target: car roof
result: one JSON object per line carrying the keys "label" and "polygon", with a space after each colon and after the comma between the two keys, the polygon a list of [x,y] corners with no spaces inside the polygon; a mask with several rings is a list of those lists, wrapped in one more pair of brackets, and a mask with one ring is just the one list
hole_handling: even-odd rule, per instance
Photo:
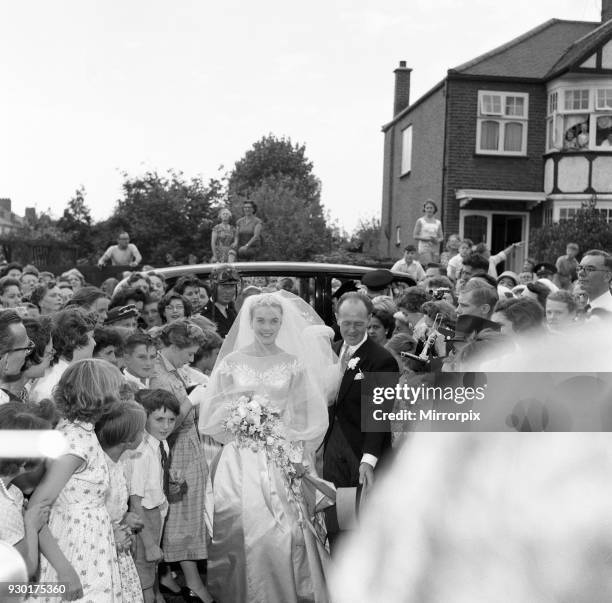
{"label": "car roof", "polygon": [[[270,262],[240,262],[232,263],[231,266],[239,272],[241,276],[251,275],[290,276],[306,276],[327,275],[338,278],[361,278],[365,273],[378,269],[373,267],[339,264],[332,264],[312,262]],[[215,268],[224,264],[194,264],[155,269],[155,272],[167,279],[174,279],[188,275],[208,275]],[[394,278],[401,281],[408,281],[412,278],[404,272],[392,271]]]}

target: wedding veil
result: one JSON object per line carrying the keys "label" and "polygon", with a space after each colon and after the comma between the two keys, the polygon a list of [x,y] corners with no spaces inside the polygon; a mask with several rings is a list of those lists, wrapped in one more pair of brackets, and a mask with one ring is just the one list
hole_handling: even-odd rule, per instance
{"label": "wedding veil", "polygon": [[255,349],[258,363],[273,368],[278,361],[278,356],[269,355],[269,363],[266,362],[266,350],[258,342],[252,326],[252,311],[259,306],[280,306],[282,310],[282,322],[276,338],[276,346],[293,357],[296,361],[297,375],[286,398],[282,416],[286,431],[285,436],[288,441],[302,441],[316,447],[321,442],[328,425],[328,400],[334,396],[341,378],[338,359],[331,347],[330,330],[307,302],[299,297],[285,291],[249,296],[245,301],[222,346],[201,404],[199,426],[201,432],[225,444],[233,437],[225,430],[224,423],[228,416],[230,405],[242,395],[267,394],[269,384],[261,383],[255,388],[241,389],[231,377],[232,363],[247,347],[251,350]]}

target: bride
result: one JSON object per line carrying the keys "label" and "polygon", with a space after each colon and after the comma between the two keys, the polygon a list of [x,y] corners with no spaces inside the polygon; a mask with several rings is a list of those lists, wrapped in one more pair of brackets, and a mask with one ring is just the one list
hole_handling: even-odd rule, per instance
{"label": "bride", "polygon": [[325,603],[329,602],[324,576],[327,553],[323,545],[325,533],[315,514],[315,504],[323,497],[310,485],[323,482],[316,476],[314,457],[328,426],[327,400],[340,380],[338,365],[328,340],[322,347],[318,338],[324,325],[312,308],[300,298],[285,292],[252,296],[247,299],[221,350],[201,407],[200,431],[225,445],[212,464],[211,470],[214,507],[208,566],[208,587],[219,603]]}

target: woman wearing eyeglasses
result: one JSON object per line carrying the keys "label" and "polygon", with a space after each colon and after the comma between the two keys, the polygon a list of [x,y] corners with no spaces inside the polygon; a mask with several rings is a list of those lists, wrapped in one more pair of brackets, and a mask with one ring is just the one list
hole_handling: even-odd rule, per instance
{"label": "woman wearing eyeglasses", "polygon": [[192,307],[188,300],[178,293],[170,292],[161,299],[158,305],[159,314],[164,324],[172,322],[182,318],[187,318],[191,316],[192,312]]}
{"label": "woman wearing eyeglasses", "polygon": [[22,368],[20,378],[15,382],[10,384],[9,390],[15,395],[25,402],[29,401],[29,391],[34,380],[41,378],[49,367],[54,355],[54,351],[51,334],[52,328],[51,318],[47,317],[40,317],[38,318],[24,318],[23,323],[30,341],[29,348],[26,352],[26,359]]}

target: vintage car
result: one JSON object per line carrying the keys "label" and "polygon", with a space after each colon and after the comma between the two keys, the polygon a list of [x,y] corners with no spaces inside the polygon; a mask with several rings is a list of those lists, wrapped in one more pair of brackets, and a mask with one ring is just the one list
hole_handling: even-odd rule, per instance
{"label": "vintage car", "polygon": [[[285,277],[292,277],[295,281],[300,296],[310,303],[327,324],[333,324],[332,279],[337,279],[344,283],[350,279],[359,281],[366,272],[376,270],[372,267],[306,262],[238,262],[232,265],[240,275],[244,286],[251,284],[265,286],[270,280]],[[162,274],[171,286],[179,278],[186,275],[193,275],[203,280],[208,278],[212,269],[220,264],[195,264],[156,269],[156,272]],[[414,285],[414,281],[405,273],[394,272],[394,283],[399,287]]]}

